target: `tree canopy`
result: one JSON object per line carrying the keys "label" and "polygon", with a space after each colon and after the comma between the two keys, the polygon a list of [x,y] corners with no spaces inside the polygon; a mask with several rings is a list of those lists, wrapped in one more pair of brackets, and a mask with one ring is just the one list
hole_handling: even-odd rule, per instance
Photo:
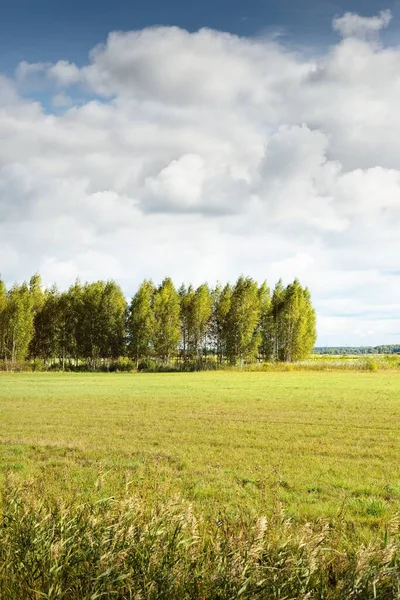
{"label": "tree canopy", "polygon": [[164,364],[192,365],[200,368],[212,363],[238,365],[260,361],[296,361],[305,358],[312,352],[316,338],[316,316],[311,301],[310,292],[296,280],[285,287],[279,280],[272,292],[265,282],[260,285],[250,277],[240,276],[235,284],[217,285],[212,288],[205,283],[196,288],[182,285],[178,290],[169,276],[158,286],[146,279],[128,304],[118,283],[111,281],[99,281],[83,284],[77,280],[67,291],[60,292],[56,286],[44,289],[39,275],[35,274],[28,283],[15,284],[8,289],[0,278],[0,360],[11,365],[17,361],[42,360],[47,365],[85,365],[89,369],[95,369],[105,362],[129,356],[137,364],[151,360]]}

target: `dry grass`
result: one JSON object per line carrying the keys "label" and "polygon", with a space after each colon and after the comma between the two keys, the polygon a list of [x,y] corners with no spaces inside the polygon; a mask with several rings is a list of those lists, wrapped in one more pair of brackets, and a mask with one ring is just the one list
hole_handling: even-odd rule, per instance
{"label": "dry grass", "polygon": [[0,591],[2,600],[36,600],[43,599],[94,600],[99,598],[164,600],[247,599],[260,598],[293,600],[396,599],[400,594],[400,546],[398,521],[392,522],[384,537],[366,545],[362,544],[355,534],[350,535],[341,522],[320,521],[296,525],[276,510],[269,519],[263,518],[253,521],[221,517],[212,523],[195,514],[191,505],[177,500],[150,506],[139,499],[128,495],[120,500],[106,499],[96,503],[74,504],[38,501],[40,496],[34,487],[25,484],[23,491],[9,482],[3,498],[0,534]]}

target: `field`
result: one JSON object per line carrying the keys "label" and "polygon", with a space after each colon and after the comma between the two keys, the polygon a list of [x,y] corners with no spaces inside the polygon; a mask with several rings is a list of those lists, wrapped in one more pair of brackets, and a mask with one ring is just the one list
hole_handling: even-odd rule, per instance
{"label": "field", "polygon": [[279,500],[286,514],[300,520],[341,515],[366,527],[376,527],[390,519],[400,509],[400,377],[397,373],[314,372],[259,373],[219,372],[195,374],[0,374],[0,467],[2,488],[10,472],[15,480],[33,478],[40,483],[47,497],[83,498],[120,497],[127,489],[150,501],[178,496],[193,503],[196,509],[208,515],[223,511],[233,515],[244,512],[254,515],[267,514]]}
{"label": "field", "polygon": [[399,459],[400,379],[398,372],[333,371],[329,372],[225,372],[153,374],[0,374],[0,596],[2,600],[94,600],[100,598],[151,600],[263,599],[310,600],[398,600],[400,596],[400,463]]}

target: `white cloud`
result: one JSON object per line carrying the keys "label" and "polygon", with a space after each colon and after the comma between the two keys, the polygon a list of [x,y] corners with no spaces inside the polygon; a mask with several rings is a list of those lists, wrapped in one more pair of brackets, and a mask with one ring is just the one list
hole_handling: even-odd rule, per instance
{"label": "white cloud", "polygon": [[[370,19],[347,13],[333,23],[344,39],[313,61],[275,41],[247,39],[211,30],[190,33],[174,27],[150,28],[139,32],[112,33],[105,44],[94,49],[83,68],[66,61],[19,65],[14,81],[0,76],[0,250],[4,259],[1,271],[10,283],[41,270],[47,283],[70,284],[78,274],[81,278],[116,277],[128,294],[147,276],[159,280],[170,273],[176,281],[232,280],[242,272],[273,284],[280,275],[287,281],[297,276],[310,287],[319,315],[320,343],[364,343],[363,331],[371,343],[394,342],[392,334],[400,330],[397,314],[400,286],[398,278],[400,207],[400,113],[400,49],[377,44],[378,31],[390,22],[388,11]],[[18,96],[31,86],[40,98],[47,93],[56,112]]]}
{"label": "white cloud", "polygon": [[26,61],[22,61],[17,67],[15,73],[16,78],[18,82],[22,82],[29,77],[46,73],[52,66],[50,62],[45,63],[43,62],[33,63],[29,63]]}
{"label": "white cloud", "polygon": [[249,188],[244,180],[234,176],[230,169],[229,165],[213,165],[211,159],[208,165],[201,156],[194,154],[187,154],[173,161],[164,168],[155,176],[146,177],[141,196],[141,204],[144,211],[153,212],[193,212],[214,215],[234,213],[242,209],[240,203],[249,193]]}
{"label": "white cloud", "polygon": [[181,105],[224,104],[234,102],[264,104],[276,100],[276,86],[282,88],[300,79],[308,67],[297,60],[294,55],[271,42],[261,43],[226,33],[203,29],[193,34],[176,27],[156,27],[141,31],[110,33],[106,45],[100,45],[91,52],[91,64],[81,69],[81,77],[95,92],[106,96],[113,95],[159,100],[164,103]]}
{"label": "white cloud", "polygon": [[13,104],[18,102],[18,97],[16,89],[12,82],[0,73],[0,108],[9,105]]}
{"label": "white cloud", "polygon": [[175,208],[182,211],[191,210],[198,207],[201,199],[202,191],[205,178],[205,161],[198,155],[190,154],[182,157],[178,160],[173,161],[161,171],[157,176],[146,178],[144,185],[144,208],[157,210],[158,208],[166,210]]}
{"label": "white cloud", "polygon": [[378,16],[368,17],[363,17],[357,14],[348,12],[341,17],[334,18],[333,25],[334,30],[340,33],[344,37],[364,37],[372,33],[375,33],[388,26],[392,18],[392,14],[390,10],[382,10]]}
{"label": "white cloud", "polygon": [[77,83],[81,80],[81,76],[79,68],[75,65],[64,60],[60,60],[55,64],[49,67],[47,72],[49,77],[54,78],[60,86],[67,87],[73,85]]}

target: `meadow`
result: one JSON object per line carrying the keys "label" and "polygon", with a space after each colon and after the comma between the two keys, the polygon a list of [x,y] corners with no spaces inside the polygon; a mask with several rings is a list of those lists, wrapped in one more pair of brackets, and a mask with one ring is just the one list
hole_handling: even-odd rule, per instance
{"label": "meadow", "polygon": [[400,375],[395,372],[296,372],[226,372],[145,374],[33,373],[0,374],[0,485],[2,490],[0,541],[0,598],[67,599],[126,598],[287,598],[400,598],[400,472],[399,449],[400,417]]}
{"label": "meadow", "polygon": [[258,515],[268,511],[278,499],[289,515],[302,519],[336,515],[340,512],[361,523],[378,523],[399,511],[400,503],[400,377],[398,373],[308,372],[267,373],[208,372],[185,374],[0,374],[0,465],[3,486],[6,474],[12,472],[19,478],[35,478],[42,481],[47,495],[84,496],[120,495],[127,487],[146,498],[181,496],[207,513],[223,509],[233,513],[245,510]]}

